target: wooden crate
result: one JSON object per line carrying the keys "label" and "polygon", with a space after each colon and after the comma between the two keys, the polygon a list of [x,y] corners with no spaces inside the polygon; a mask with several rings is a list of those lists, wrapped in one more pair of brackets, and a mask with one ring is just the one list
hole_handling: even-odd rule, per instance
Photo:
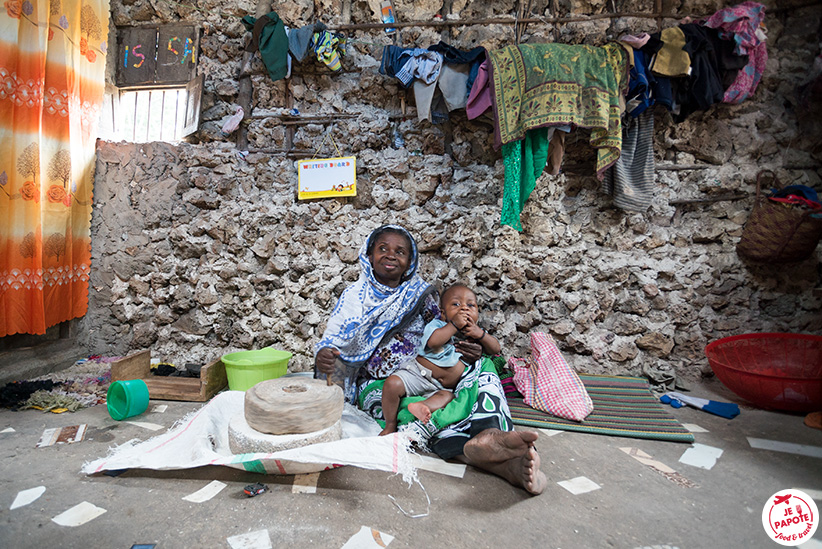
{"label": "wooden crate", "polygon": [[130,355],[112,363],[111,367],[112,381],[135,379],[143,379],[149,390],[150,399],[203,402],[207,401],[218,392],[228,386],[224,363],[218,359],[202,367],[199,379],[195,378],[155,376],[151,373],[150,368],[151,355],[150,350],[144,350]]}

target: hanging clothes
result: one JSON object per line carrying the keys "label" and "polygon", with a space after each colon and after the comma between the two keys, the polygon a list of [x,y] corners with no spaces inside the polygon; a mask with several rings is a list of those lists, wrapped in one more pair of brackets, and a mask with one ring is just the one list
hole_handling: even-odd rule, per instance
{"label": "hanging clothes", "polygon": [[392,77],[396,77],[397,72],[399,72],[407,61],[413,49],[405,48],[392,45],[388,45],[383,48],[379,73]]}
{"label": "hanging clothes", "polygon": [[322,31],[313,35],[313,48],[318,61],[323,63],[334,72],[341,70],[342,66],[340,57],[345,54],[345,48],[346,40],[344,36],[340,34],[327,31]]}
{"label": "hanging clothes", "polygon": [[479,65],[476,78],[473,84],[466,103],[466,112],[468,119],[474,119],[480,116],[493,106],[491,82],[489,75],[490,65],[490,59],[486,57],[486,59]]}
{"label": "hanging clothes", "polygon": [[443,58],[441,54],[422,49],[414,49],[405,63],[395,76],[399,80],[407,87],[412,83],[414,79],[418,79],[422,81],[426,84],[432,84],[436,82],[443,64]]}
{"label": "hanging clothes", "polygon": [[414,80],[413,87],[419,120],[439,121],[448,118],[447,112],[466,107],[466,83],[469,78],[470,65],[466,64],[444,64],[435,82],[428,84],[419,79]]}
{"label": "hanging clothes", "polygon": [[645,212],[651,204],[653,197],[655,169],[653,150],[653,135],[654,119],[652,110],[646,110],[637,117],[628,119],[623,131],[622,150],[620,157],[607,171],[603,183],[604,192],[612,196],[614,205],[622,210]]}
{"label": "hanging clothes", "polygon": [[639,49],[634,49],[634,63],[630,70],[626,107],[626,111],[632,116],[638,116],[655,103],[651,95],[655,80],[654,76],[648,69],[644,53]]}
{"label": "hanging clothes", "polygon": [[732,85],[726,91],[722,100],[726,103],[738,104],[754,93],[765,69],[768,57],[765,43],[766,37],[763,30],[765,13],[765,6],[754,2],[744,2],[744,3],[718,11],[704,22],[705,26],[719,30],[719,36],[724,39],[734,41],[735,47],[734,52],[738,55],[748,55],[748,62],[738,73]]}
{"label": "hanging clothes", "polygon": [[[532,190],[531,179],[542,173],[548,153],[549,140],[546,128],[563,125],[591,128],[590,142],[597,150],[597,177],[602,180],[605,170],[619,158],[622,140],[620,98],[627,91],[628,73],[627,55],[622,44],[610,43],[603,47],[557,44],[526,44],[490,51],[494,111],[497,123],[495,127],[495,143],[502,146],[506,176],[501,223],[522,230],[519,216],[525,201]],[[544,132],[528,131],[545,128]],[[525,144],[515,143],[524,138]]]}
{"label": "hanging clothes", "polygon": [[21,3],[6,2],[6,9],[0,9],[0,73],[6,75],[0,100],[0,337],[17,333],[44,334],[48,327],[82,316],[87,312],[91,251],[90,227],[97,127],[105,86],[105,72],[110,8],[108,0],[63,0],[61,4],[44,0],[27,0],[20,9]]}
{"label": "hanging clothes", "polygon": [[606,168],[618,158],[621,146],[620,97],[627,91],[628,71],[626,56],[621,45],[613,43],[600,47],[551,43],[509,46],[490,52],[494,107],[497,123],[495,138],[497,146],[523,138],[527,130],[544,126],[567,125],[592,129],[590,141],[597,150],[597,176],[601,178]]}
{"label": "hanging clothes", "polygon": [[250,52],[259,52],[272,80],[276,81],[285,77],[288,71],[287,61],[288,49],[288,38],[285,31],[284,26],[277,13],[273,11],[258,19],[250,16],[244,16],[241,20],[246,29],[252,32],[252,38],[244,50]]}
{"label": "hanging clothes", "polygon": [[671,27],[661,31],[659,39],[661,44],[651,65],[651,70],[655,73],[664,76],[673,77],[686,76],[690,74],[691,59],[687,53],[683,49],[686,43],[686,37],[680,27]]}
{"label": "hanging clothes", "polygon": [[405,88],[410,87],[416,77],[423,80],[425,84],[431,84],[437,80],[443,61],[443,56],[435,52],[420,48],[404,48],[396,46],[384,46],[379,73],[397,78]]}
{"label": "hanging clothes", "polygon": [[646,45],[650,38],[650,35],[647,33],[641,33],[638,35],[624,35],[619,38],[619,41],[623,42],[631,46],[636,49],[639,49]]}
{"label": "hanging clothes", "polygon": [[711,37],[717,31],[695,23],[691,23],[678,26],[686,39],[683,49],[691,60],[690,76],[677,80],[679,84],[676,99],[680,107],[679,113],[673,118],[679,123],[692,113],[698,110],[706,110],[711,106],[722,101],[725,90],[722,84],[718,60]]}
{"label": "hanging clothes", "polygon": [[465,64],[469,65],[465,94],[467,99],[468,95],[478,74],[480,64],[487,59],[487,50],[481,46],[476,47],[468,51],[460,50],[442,41],[437,44],[429,46],[428,50],[440,53],[443,57],[443,62],[447,65],[461,65]]}
{"label": "hanging clothes", "polygon": [[306,25],[298,29],[292,29],[288,34],[288,51],[298,62],[302,62],[312,49],[312,46],[314,34],[327,30],[327,26],[321,22],[317,22],[313,24]]}
{"label": "hanging clothes", "polygon": [[566,134],[571,130],[569,126],[563,127],[544,127],[528,130],[523,140],[511,142],[502,146],[504,169],[504,185],[501,224],[511,226],[521,232],[520,215],[527,200],[535,187],[536,181],[547,167],[549,175],[559,174],[564,151]]}
{"label": "hanging clothes", "polygon": [[528,198],[535,187],[536,180],[542,172],[548,157],[548,150],[550,142],[549,131],[553,132],[553,128],[541,127],[526,132],[523,140],[503,144],[502,150],[504,169],[504,180],[503,199],[501,217],[501,225],[509,225],[519,231],[523,230],[520,219],[521,213]]}

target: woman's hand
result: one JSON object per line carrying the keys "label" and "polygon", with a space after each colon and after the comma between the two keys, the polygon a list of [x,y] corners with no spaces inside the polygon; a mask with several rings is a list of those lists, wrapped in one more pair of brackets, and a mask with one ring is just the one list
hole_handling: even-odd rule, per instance
{"label": "woman's hand", "polygon": [[315,369],[319,372],[328,375],[332,374],[334,371],[334,365],[336,360],[339,356],[341,352],[337,349],[332,347],[325,347],[319,350],[315,358]]}
{"label": "woman's hand", "polygon": [[480,359],[482,354],[482,346],[478,343],[474,341],[464,340],[459,340],[455,342],[455,349],[463,355],[464,361],[467,363],[473,363]]}

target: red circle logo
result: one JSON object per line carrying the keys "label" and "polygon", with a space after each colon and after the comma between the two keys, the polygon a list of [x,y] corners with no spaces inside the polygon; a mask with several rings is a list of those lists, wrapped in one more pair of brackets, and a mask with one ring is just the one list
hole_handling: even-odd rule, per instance
{"label": "red circle logo", "polygon": [[819,523],[818,509],[813,499],[804,492],[794,489],[786,489],[773,494],[764,505],[762,516],[763,527],[772,540],[784,546],[796,546],[809,540],[814,534]]}

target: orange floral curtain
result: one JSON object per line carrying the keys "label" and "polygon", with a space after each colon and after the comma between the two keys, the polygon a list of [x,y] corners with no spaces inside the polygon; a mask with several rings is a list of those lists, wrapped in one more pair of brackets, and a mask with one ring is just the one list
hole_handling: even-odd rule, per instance
{"label": "orange floral curtain", "polygon": [[41,334],[52,325],[84,315],[87,311],[90,264],[90,227],[96,132],[103,96],[109,8],[108,0],[2,0],[0,11],[0,337],[17,333]]}

